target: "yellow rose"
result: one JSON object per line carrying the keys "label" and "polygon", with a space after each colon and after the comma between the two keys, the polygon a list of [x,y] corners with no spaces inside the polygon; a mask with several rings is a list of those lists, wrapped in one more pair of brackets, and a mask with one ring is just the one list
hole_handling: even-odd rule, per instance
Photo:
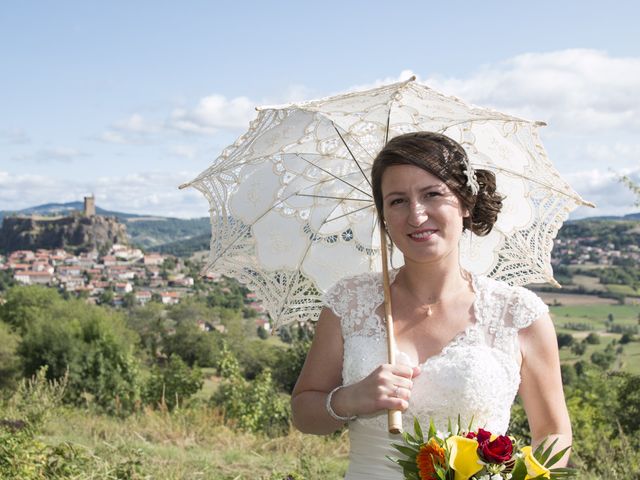
{"label": "yellow rose", "polygon": [[525,478],[525,480],[536,478],[541,475],[545,478],[551,478],[550,474],[550,470],[540,464],[538,460],[534,457],[531,446],[527,446],[520,449],[524,454],[524,460],[527,471],[527,475]]}
{"label": "yellow rose", "polygon": [[455,480],[467,480],[472,476],[483,468],[483,464],[480,462],[480,458],[477,453],[478,443],[475,439],[470,439],[459,436],[451,436],[446,442],[450,452],[450,466],[455,470]]}

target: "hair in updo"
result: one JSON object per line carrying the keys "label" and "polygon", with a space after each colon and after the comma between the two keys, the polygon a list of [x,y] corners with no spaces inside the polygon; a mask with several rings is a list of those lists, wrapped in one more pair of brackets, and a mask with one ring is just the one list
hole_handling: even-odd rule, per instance
{"label": "hair in updo", "polygon": [[371,173],[373,194],[379,220],[384,224],[383,202],[381,184],[384,171],[392,165],[411,165],[416,166],[440,178],[459,199],[463,207],[470,212],[470,216],[463,219],[463,229],[468,229],[480,236],[489,234],[502,207],[503,197],[496,192],[496,179],[493,173],[485,169],[474,170],[479,187],[477,195],[473,194],[471,189],[467,184],[467,174],[465,173],[468,163],[467,155],[462,146],[447,136],[438,133],[422,131],[405,134],[392,138],[383,148],[374,160]]}

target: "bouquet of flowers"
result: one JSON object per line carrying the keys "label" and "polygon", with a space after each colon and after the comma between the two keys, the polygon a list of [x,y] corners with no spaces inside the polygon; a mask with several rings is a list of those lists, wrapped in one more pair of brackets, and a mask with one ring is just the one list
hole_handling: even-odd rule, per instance
{"label": "bouquet of flowers", "polygon": [[547,447],[542,444],[534,452],[530,446],[522,446],[520,442],[512,437],[503,435],[495,435],[481,428],[476,431],[461,431],[459,422],[454,434],[450,423],[446,434],[439,434],[431,421],[426,439],[418,422],[415,418],[414,423],[414,434],[403,433],[404,445],[392,444],[405,458],[389,458],[402,467],[405,479],[410,480],[493,480],[566,479],[575,477],[575,470],[568,468],[552,468],[562,457],[570,447],[565,448],[552,455],[557,439]]}

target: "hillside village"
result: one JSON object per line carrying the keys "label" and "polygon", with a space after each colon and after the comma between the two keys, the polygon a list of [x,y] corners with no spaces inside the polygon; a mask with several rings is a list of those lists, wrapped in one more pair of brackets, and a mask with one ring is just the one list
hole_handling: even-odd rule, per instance
{"label": "hillside village", "polygon": [[[217,274],[194,278],[198,271],[184,259],[158,253],[144,253],[137,248],[116,243],[104,256],[95,251],[75,255],[62,249],[19,250],[0,257],[0,272],[6,272],[16,283],[24,285],[40,285],[57,288],[64,292],[86,298],[89,303],[110,305],[115,307],[143,305],[153,300],[166,305],[175,305],[185,298],[194,294],[198,283],[213,286],[224,280]],[[245,306],[255,312],[256,325],[269,330],[268,319],[264,308],[253,293],[249,292],[244,297]],[[216,327],[202,324],[202,330]]]}

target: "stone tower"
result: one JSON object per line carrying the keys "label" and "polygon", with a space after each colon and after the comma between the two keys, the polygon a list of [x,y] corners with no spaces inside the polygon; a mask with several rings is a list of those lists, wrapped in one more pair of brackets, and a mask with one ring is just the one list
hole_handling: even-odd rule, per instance
{"label": "stone tower", "polygon": [[91,196],[88,196],[84,197],[84,211],[83,213],[85,217],[91,217],[95,216],[96,213],[95,208],[95,198],[92,194]]}

